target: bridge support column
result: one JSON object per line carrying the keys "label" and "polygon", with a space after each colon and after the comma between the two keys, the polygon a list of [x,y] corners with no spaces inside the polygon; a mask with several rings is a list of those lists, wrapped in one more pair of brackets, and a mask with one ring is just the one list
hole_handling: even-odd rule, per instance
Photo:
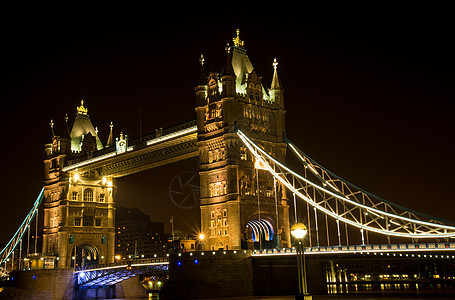
{"label": "bridge support column", "polygon": [[116,284],[116,297],[133,298],[143,298],[148,296],[148,294],[146,290],[142,285],[140,282],[140,276],[138,275],[131,278],[124,280],[121,282]]}

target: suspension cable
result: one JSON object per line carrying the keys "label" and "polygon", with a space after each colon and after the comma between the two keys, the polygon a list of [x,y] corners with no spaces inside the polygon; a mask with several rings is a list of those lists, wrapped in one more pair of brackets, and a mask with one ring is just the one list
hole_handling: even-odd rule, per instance
{"label": "suspension cable", "polygon": [[[276,160],[255,144],[244,134],[239,129],[237,133],[241,139],[253,154],[265,167],[280,182],[298,196],[314,207],[326,214],[345,223],[349,224],[358,228],[382,234],[405,237],[424,238],[447,237],[455,236],[455,227],[447,225],[428,222],[381,210],[375,207],[366,205],[352,200],[347,196],[337,191],[332,191],[320,186],[296,173],[285,166]],[[286,177],[287,174],[292,176],[306,183],[306,184],[323,193],[327,193],[332,198],[337,199],[354,206],[354,209],[365,210],[382,218],[390,216],[392,224],[401,226],[393,230],[377,228],[369,225],[372,222],[366,223],[360,223],[357,219],[351,220],[346,218],[346,214],[340,216],[330,210],[323,207],[313,199],[301,193],[302,188],[297,189]],[[432,227],[424,231],[420,231],[419,233],[399,232],[395,230],[401,229],[405,229],[409,223]],[[450,229],[452,232],[434,233],[439,229]],[[407,222],[402,225],[392,220],[398,220]],[[279,167],[279,173],[275,172],[276,167]],[[328,185],[333,189],[333,185],[327,182]],[[406,213],[411,210],[405,210]],[[316,170],[312,171],[317,174]],[[309,164],[310,169],[313,168]]]}

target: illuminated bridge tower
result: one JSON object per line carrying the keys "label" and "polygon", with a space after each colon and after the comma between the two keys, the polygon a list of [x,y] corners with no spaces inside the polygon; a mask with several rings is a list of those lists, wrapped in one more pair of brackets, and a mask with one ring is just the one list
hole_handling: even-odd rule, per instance
{"label": "illuminated bridge tower", "polygon": [[[88,159],[93,151],[100,150],[103,146],[98,136],[98,131],[94,129],[82,100],[81,105],[78,107],[74,123],[70,131],[68,125],[68,118],[65,116],[65,124],[61,134],[55,134],[54,125],[51,120],[51,139],[45,146],[45,153],[44,166],[45,170],[44,191],[44,218],[43,241],[43,254],[46,258],[46,263],[60,268],[100,263],[110,263],[114,261],[115,238],[115,224],[112,179],[104,177],[95,171],[80,173],[76,171],[64,172],[62,170],[66,162],[71,159]],[[113,136],[109,136],[110,144]]]}
{"label": "illuminated bridge tower", "polygon": [[236,134],[235,129],[239,128],[278,160],[285,162],[286,146],[282,139],[285,132],[285,115],[283,93],[276,70],[277,65],[274,61],[274,73],[270,89],[264,88],[247,55],[246,50],[237,30],[237,37],[233,39],[233,46],[226,46],[226,62],[221,74],[211,72],[207,77],[204,72],[204,60],[201,55],[201,80],[196,88],[198,140],[200,164],[201,228],[205,235],[204,250],[235,249],[269,248],[279,246],[290,246],[288,201],[283,187],[275,184],[273,177],[256,162]]}

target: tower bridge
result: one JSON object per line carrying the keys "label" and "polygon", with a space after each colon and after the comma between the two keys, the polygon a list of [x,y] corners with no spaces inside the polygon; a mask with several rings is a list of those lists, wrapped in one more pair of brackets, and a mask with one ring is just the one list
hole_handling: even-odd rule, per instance
{"label": "tower bridge", "polygon": [[[71,127],[66,116],[59,132],[51,120],[51,135],[44,147],[45,153],[44,165],[45,173],[43,190],[19,229],[0,255],[0,264],[7,274],[7,262],[14,259],[15,250],[22,249],[22,241],[29,230],[41,204],[44,209],[44,220],[42,254],[53,268],[77,267],[89,263],[105,266],[97,269],[76,271],[80,286],[88,287],[103,284],[114,284],[120,280],[136,275],[152,265],[151,261],[135,267],[134,273],[128,266],[114,265],[115,233],[115,179],[192,157],[199,157],[201,230],[206,236],[202,251],[237,251],[258,250],[252,255],[293,253],[290,232],[290,218],[297,222],[299,209],[304,212],[309,230],[308,244],[310,252],[341,253],[352,251],[392,251],[369,243],[369,235],[387,236],[389,246],[391,236],[410,239],[411,243],[403,244],[407,251],[422,251],[425,238],[446,242],[432,245],[451,252],[455,247],[447,240],[455,235],[454,223],[408,209],[372,194],[339,177],[310,158],[286,137],[284,94],[278,75],[276,59],[270,87],[266,87],[253,66],[238,32],[232,44],[226,47],[225,63],[221,72],[206,73],[203,56],[200,60],[200,80],[195,89],[196,119],[134,139],[123,133],[114,138],[111,124],[109,138],[104,144],[92,123],[84,102],[77,107],[74,121]],[[286,155],[294,155],[301,164],[301,171],[294,171],[286,165]],[[349,229],[359,231],[362,245],[354,246],[349,240]],[[320,237],[326,234],[326,245],[321,244]],[[321,223],[325,223],[326,233],[321,231]]]}

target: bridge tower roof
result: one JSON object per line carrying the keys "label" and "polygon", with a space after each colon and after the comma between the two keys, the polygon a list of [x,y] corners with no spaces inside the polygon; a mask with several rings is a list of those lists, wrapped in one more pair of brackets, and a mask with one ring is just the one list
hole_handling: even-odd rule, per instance
{"label": "bridge tower roof", "polygon": [[90,120],[88,113],[88,109],[84,107],[84,102],[85,101],[81,100],[81,105],[77,107],[77,111],[75,119],[71,129],[70,138],[71,136],[71,150],[77,152],[81,151],[81,144],[83,137],[90,133],[90,134],[96,138],[96,146],[98,151],[103,148],[102,142],[100,140],[97,133]]}
{"label": "bridge tower roof", "polygon": [[[236,32],[236,37],[233,38],[233,46],[230,47],[230,56],[232,64],[232,67],[236,76],[236,93],[246,94],[247,82],[249,77],[254,72],[254,68],[247,54],[247,50],[244,46],[245,42],[240,39],[240,34],[238,28]],[[262,93],[265,98],[269,99],[269,94],[267,89],[262,86]]]}

